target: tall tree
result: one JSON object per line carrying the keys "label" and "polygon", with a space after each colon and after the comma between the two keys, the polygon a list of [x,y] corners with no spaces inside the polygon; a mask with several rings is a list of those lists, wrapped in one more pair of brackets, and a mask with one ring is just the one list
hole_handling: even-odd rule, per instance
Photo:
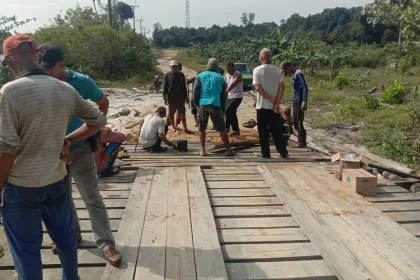
{"label": "tall tree", "polygon": [[134,17],[134,13],[132,7],[129,5],[123,2],[118,2],[116,6],[116,12],[120,18],[123,23]]}
{"label": "tall tree", "polygon": [[253,24],[255,20],[255,13],[251,12],[248,14],[248,24]]}
{"label": "tall tree", "polygon": [[240,20],[241,18],[241,22],[244,26],[248,25],[248,14],[244,12],[241,17]]}

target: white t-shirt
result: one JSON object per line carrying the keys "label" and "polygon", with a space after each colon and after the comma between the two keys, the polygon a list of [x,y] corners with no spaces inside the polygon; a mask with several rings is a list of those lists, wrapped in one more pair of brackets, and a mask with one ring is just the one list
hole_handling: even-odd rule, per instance
{"label": "white t-shirt", "polygon": [[140,132],[140,142],[143,148],[147,149],[155,145],[158,139],[158,134],[163,133],[161,134],[165,134],[165,127],[166,123],[164,119],[155,114],[151,114],[146,117]]}
{"label": "white t-shirt", "polygon": [[[282,74],[280,69],[274,65],[270,64],[264,64],[254,69],[253,74],[253,85],[260,85],[266,91],[268,95],[275,98],[278,92],[279,83],[284,82],[284,77]],[[268,109],[273,110],[274,106],[271,102],[263,97],[258,93],[257,98],[256,109]]]}

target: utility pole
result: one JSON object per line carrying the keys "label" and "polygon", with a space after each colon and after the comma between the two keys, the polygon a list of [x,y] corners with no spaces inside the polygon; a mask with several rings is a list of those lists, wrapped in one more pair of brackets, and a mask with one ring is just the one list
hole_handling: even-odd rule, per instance
{"label": "utility pole", "polygon": [[142,17],[136,21],[140,22],[139,23],[139,27],[140,33],[141,34],[144,36],[146,36],[149,32],[146,33],[146,28],[143,28],[143,24],[142,23],[144,20]]}
{"label": "utility pole", "polygon": [[186,4],[185,17],[185,28],[190,28],[190,1],[188,0],[186,0]]}
{"label": "utility pole", "polygon": [[140,7],[137,5],[131,5],[131,6],[133,10],[133,26],[135,32],[136,30],[136,21],[135,12],[135,8]]}
{"label": "utility pole", "polygon": [[113,27],[112,20],[112,9],[111,0],[108,0],[108,12],[109,20],[109,24],[111,28]]}

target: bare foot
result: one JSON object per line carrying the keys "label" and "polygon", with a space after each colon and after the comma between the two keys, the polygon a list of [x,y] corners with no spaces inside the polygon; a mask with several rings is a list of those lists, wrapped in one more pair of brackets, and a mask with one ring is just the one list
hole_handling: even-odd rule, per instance
{"label": "bare foot", "polygon": [[240,136],[240,134],[241,136],[240,131],[232,131],[234,132],[230,133],[230,136]]}
{"label": "bare foot", "polygon": [[232,150],[227,150],[225,154],[225,156],[232,157],[232,156],[236,155],[236,152]]}
{"label": "bare foot", "polygon": [[187,129],[182,130],[187,134],[193,134],[193,132],[186,128]]}
{"label": "bare foot", "polygon": [[203,157],[208,155],[205,150],[200,150],[200,156]]}

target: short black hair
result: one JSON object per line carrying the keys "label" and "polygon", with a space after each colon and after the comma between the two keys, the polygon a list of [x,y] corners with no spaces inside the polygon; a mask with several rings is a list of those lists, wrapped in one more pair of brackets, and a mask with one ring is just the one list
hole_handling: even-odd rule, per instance
{"label": "short black hair", "polygon": [[228,61],[226,65],[227,67],[230,66],[234,67],[234,65],[235,65],[233,61]]}
{"label": "short black hair", "polygon": [[161,117],[162,115],[166,116],[167,112],[167,111],[166,107],[162,106],[158,108],[157,108],[155,112],[155,113],[160,115]]}
{"label": "short black hair", "polygon": [[286,69],[284,68],[292,67],[292,63],[289,61],[283,61],[282,63],[281,61],[280,68],[282,70]]}

